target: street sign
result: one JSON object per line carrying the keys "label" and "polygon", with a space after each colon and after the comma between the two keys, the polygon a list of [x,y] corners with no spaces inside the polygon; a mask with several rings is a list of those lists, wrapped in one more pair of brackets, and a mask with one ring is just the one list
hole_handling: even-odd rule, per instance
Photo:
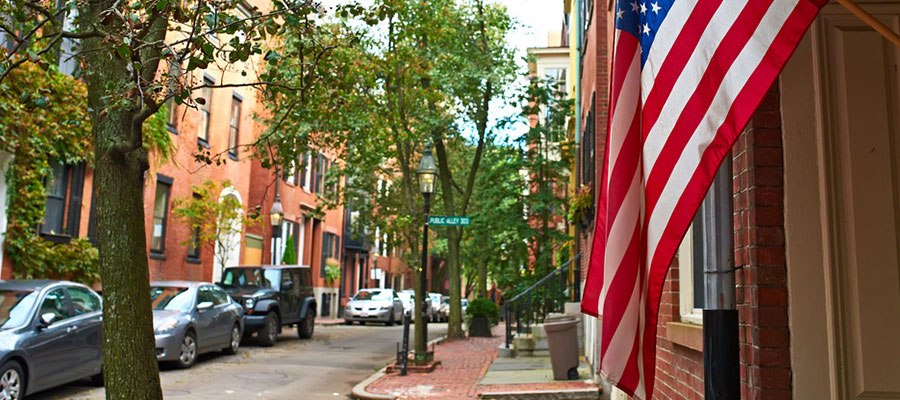
{"label": "street sign", "polygon": [[428,224],[434,226],[469,226],[471,222],[471,217],[455,216],[429,216]]}

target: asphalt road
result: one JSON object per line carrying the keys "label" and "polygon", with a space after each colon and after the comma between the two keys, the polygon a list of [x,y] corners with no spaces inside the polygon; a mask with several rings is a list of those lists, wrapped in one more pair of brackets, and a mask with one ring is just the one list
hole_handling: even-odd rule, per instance
{"label": "asphalt road", "polygon": [[[245,342],[237,355],[229,356],[212,353],[201,356],[192,368],[185,370],[175,369],[165,364],[161,365],[161,378],[165,399],[214,399],[218,400],[255,398],[260,399],[346,399],[354,385],[385,365],[395,357],[396,343],[402,340],[402,327],[368,326],[339,326],[317,326],[313,339],[303,340],[298,338],[294,329],[286,330],[274,347],[266,348],[256,345],[255,338]],[[71,384],[39,393],[29,398],[35,400],[80,399],[104,399],[103,389],[89,386],[88,381]],[[429,327],[429,339],[446,334],[446,323],[431,323]]]}

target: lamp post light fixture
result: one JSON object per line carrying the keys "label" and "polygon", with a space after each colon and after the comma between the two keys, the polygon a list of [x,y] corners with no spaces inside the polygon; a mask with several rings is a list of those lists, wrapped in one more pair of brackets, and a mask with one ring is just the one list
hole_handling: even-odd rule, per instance
{"label": "lamp post light fixture", "polygon": [[420,298],[421,310],[420,310],[422,326],[421,331],[421,340],[417,336],[416,343],[416,357],[417,361],[428,361],[427,347],[427,270],[428,248],[428,219],[430,211],[430,199],[431,195],[434,191],[435,181],[437,177],[438,171],[431,149],[431,144],[427,143],[417,171],[419,186],[424,198],[424,223],[422,249],[420,280]]}
{"label": "lamp post light fixture", "polygon": [[269,213],[270,222],[272,227],[273,247],[273,264],[278,264],[278,240],[281,235],[281,227],[284,215],[283,207],[276,187],[275,198]]}

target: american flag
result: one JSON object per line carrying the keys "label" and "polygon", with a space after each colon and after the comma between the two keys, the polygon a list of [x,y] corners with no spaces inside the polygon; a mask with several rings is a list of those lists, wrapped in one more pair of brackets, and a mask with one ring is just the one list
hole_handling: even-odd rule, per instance
{"label": "american flag", "polygon": [[616,386],[638,399],[651,398],[654,384],[657,319],[661,291],[668,267],[722,160],[826,0],[620,0],[616,2],[608,133],[590,264],[582,304],[583,313],[602,317],[600,373]]}

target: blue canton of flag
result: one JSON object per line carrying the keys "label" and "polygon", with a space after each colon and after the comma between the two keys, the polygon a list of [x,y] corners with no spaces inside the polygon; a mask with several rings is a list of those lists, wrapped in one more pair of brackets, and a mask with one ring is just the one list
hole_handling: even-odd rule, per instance
{"label": "blue canton of flag", "polygon": [[639,39],[641,44],[641,65],[643,66],[646,61],[648,54],[657,32],[665,17],[675,0],[619,0],[617,3],[616,20],[616,28],[622,31],[630,34]]}

